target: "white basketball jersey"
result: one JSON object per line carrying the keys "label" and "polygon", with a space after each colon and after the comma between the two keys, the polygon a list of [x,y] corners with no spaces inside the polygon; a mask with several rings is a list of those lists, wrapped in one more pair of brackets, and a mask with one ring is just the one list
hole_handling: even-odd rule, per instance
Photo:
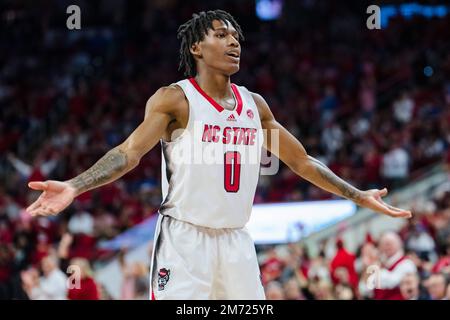
{"label": "white basketball jersey", "polygon": [[162,150],[162,181],[163,201],[159,210],[161,214],[171,216],[179,220],[210,228],[243,228],[249,219],[259,176],[261,151],[263,136],[260,119],[256,105],[249,91],[244,87],[231,85],[236,103],[234,110],[228,110],[219,105],[200,88],[194,79],[190,78],[176,83],[184,92],[189,104],[189,119],[185,130],[169,142],[161,140]]}

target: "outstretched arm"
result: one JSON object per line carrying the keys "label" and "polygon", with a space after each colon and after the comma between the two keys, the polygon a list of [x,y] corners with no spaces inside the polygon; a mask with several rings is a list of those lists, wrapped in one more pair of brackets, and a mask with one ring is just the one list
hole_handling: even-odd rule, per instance
{"label": "outstretched arm", "polygon": [[43,215],[56,214],[65,209],[73,200],[77,196],[87,191],[109,183],[120,178],[138,165],[142,156],[152,149],[163,135],[169,123],[176,118],[178,108],[184,100],[184,96],[181,90],[177,87],[165,87],[158,90],[147,102],[145,116],[142,122],[123,143],[110,150],[91,167],[74,178],[64,182],[55,181],[35,182],[30,182],[29,187],[33,189],[43,191],[40,197],[26,209],[31,215]]}
{"label": "outstretched arm", "polygon": [[361,191],[348,183],[336,175],[325,165],[316,159],[308,155],[303,145],[279,123],[277,122],[265,100],[260,95],[252,93],[254,100],[257,105],[259,112],[263,129],[268,130],[278,130],[279,142],[271,141],[270,133],[267,134],[267,138],[264,142],[264,147],[279,158],[292,170],[298,175],[319,187],[332,193],[350,200],[363,207],[394,217],[411,217],[411,212],[406,210],[399,209],[389,205],[382,201],[381,197],[387,195],[387,189],[380,190],[374,189],[366,191]]}

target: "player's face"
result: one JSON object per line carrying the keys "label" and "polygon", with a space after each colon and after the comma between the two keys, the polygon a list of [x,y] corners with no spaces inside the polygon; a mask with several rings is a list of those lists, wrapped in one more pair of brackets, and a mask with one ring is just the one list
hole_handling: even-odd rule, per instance
{"label": "player's face", "polygon": [[208,33],[198,45],[195,51],[197,52],[196,56],[202,61],[204,65],[230,76],[239,70],[241,47],[239,41],[238,33],[234,27],[228,21],[224,22],[215,19],[212,24],[213,28],[208,30]]}

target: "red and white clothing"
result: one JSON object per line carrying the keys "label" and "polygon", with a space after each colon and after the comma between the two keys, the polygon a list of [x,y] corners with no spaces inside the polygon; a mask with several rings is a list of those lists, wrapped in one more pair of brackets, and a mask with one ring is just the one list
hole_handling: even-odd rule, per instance
{"label": "red and white clothing", "polygon": [[175,83],[183,90],[189,104],[189,118],[186,128],[181,132],[174,132],[170,141],[161,140],[162,152],[162,178],[163,200],[159,211],[160,215],[155,236],[151,274],[152,278],[151,289],[155,299],[263,299],[264,295],[253,241],[245,228],[250,216],[259,175],[261,150],[263,139],[263,134],[257,107],[249,91],[245,88],[231,84],[231,88],[235,99],[235,107],[232,111],[223,108],[203,91],[193,78]]}
{"label": "red and white clothing", "polygon": [[79,288],[70,288],[68,291],[68,299],[71,300],[98,300],[100,299],[99,292],[97,285],[94,279],[90,277],[86,277],[86,278],[81,279]]}
{"label": "red and white clothing", "polygon": [[236,102],[235,110],[227,110],[220,106],[199,87],[193,78],[176,83],[183,89],[189,103],[189,119],[185,130],[169,142],[162,140],[162,184],[164,200],[159,213],[200,226],[215,228],[243,228],[249,219],[259,176],[261,148],[263,140],[261,126],[257,108],[250,93],[243,87],[231,84]]}
{"label": "red and white clothing", "polygon": [[388,259],[385,264],[385,268],[380,270],[379,279],[379,288],[374,290],[374,299],[379,300],[403,300],[402,296],[399,289],[400,283],[404,276],[410,273],[416,273],[417,271],[415,264],[409,259],[401,251]]}

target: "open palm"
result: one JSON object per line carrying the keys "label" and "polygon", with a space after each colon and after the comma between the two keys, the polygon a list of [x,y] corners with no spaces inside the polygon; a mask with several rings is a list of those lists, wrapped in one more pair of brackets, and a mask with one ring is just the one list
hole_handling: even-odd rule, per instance
{"label": "open palm", "polygon": [[392,206],[384,202],[381,198],[387,195],[388,192],[386,188],[380,190],[376,189],[372,189],[364,192],[364,196],[358,201],[356,203],[361,206],[372,210],[392,217],[405,218],[411,218],[412,216],[411,211],[398,208]]}
{"label": "open palm", "polygon": [[59,213],[71,204],[76,195],[75,189],[69,183],[57,181],[50,180],[43,182],[39,181],[31,182],[28,185],[31,189],[43,191],[39,198],[25,210],[33,216],[42,215],[42,216],[55,215]]}

